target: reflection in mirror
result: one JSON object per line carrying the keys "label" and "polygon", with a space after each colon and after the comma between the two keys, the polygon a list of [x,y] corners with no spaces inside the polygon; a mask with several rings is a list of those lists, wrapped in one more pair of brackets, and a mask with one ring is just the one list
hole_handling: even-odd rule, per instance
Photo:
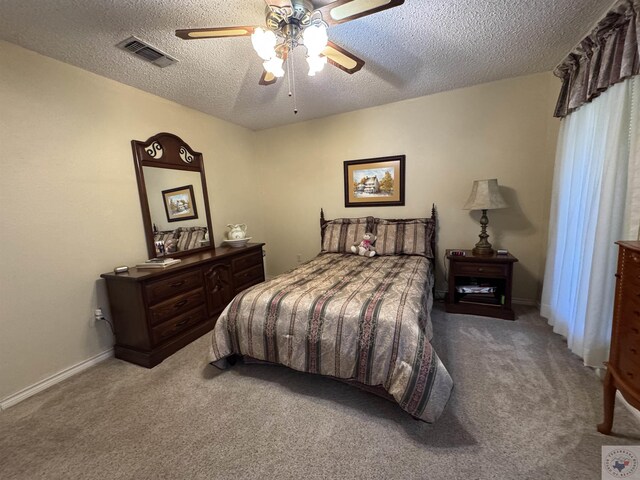
{"label": "reflection in mirror", "polygon": [[148,254],[150,258],[172,255],[177,257],[214,250],[214,244],[203,159],[202,154],[194,150],[179,137],[169,133],[160,133],[144,141],[131,140]]}
{"label": "reflection in mirror", "polygon": [[204,213],[204,199],[201,180],[199,172],[144,166],[142,170],[145,181],[146,191],[154,237],[154,244],[157,256],[168,255],[209,245],[209,237],[207,231],[207,222]]}

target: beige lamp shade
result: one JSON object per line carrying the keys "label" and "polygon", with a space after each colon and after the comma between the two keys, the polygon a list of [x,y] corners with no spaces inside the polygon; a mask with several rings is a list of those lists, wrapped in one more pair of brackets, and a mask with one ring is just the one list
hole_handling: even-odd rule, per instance
{"label": "beige lamp shade", "polygon": [[508,206],[499,191],[499,187],[497,179],[487,179],[483,180],[476,180],[474,181],[471,193],[463,208],[466,210],[485,210],[505,208]]}

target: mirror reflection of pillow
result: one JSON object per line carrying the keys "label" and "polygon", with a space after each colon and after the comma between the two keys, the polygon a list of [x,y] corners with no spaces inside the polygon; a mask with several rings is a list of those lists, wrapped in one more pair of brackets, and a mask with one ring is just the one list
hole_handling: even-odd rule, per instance
{"label": "mirror reflection of pillow", "polygon": [[204,239],[207,229],[206,227],[182,227],[178,230],[180,230],[180,238],[179,236],[177,247],[179,251],[189,250],[192,249],[201,247],[200,241]]}
{"label": "mirror reflection of pillow", "polygon": [[176,239],[172,236],[171,237],[168,241],[167,239],[164,244],[166,253],[174,253],[178,251],[178,247]]}
{"label": "mirror reflection of pillow", "polygon": [[173,230],[171,231],[162,231],[154,233],[154,242],[158,242],[160,241],[164,242],[165,246],[170,242],[176,243],[178,238],[180,234],[178,230]]}

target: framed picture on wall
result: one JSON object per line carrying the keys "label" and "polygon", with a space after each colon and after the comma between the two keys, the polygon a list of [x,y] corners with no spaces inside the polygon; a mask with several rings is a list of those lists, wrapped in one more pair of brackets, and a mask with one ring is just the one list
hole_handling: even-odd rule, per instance
{"label": "framed picture on wall", "polygon": [[405,206],[405,155],[394,156],[348,161],[344,161],[344,181],[345,207],[388,206]]}
{"label": "framed picture on wall", "polygon": [[194,199],[193,185],[188,185],[162,191],[164,205],[168,221],[171,222],[194,219],[198,219],[197,208]]}

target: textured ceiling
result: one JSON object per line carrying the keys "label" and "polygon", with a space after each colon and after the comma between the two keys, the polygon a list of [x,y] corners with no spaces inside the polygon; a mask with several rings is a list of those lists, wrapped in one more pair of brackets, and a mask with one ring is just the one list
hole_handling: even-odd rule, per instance
{"label": "textured ceiling", "polygon": [[[256,130],[368,107],[505,78],[551,70],[575,45],[613,3],[609,0],[407,0],[401,6],[329,28],[329,38],[366,61],[363,70],[350,76],[329,65],[315,77],[307,77],[303,48],[296,48],[293,56],[299,114],[294,115],[285,80],[270,86],[257,85],[263,67],[248,37],[185,41],[174,36],[174,29],[236,25],[264,25],[264,0],[1,0],[0,5],[0,38],[101,75],[155,94],[240,125]],[[118,49],[114,45],[133,34],[178,59],[180,63],[161,69]],[[320,0],[313,3],[318,6],[329,2]]]}

